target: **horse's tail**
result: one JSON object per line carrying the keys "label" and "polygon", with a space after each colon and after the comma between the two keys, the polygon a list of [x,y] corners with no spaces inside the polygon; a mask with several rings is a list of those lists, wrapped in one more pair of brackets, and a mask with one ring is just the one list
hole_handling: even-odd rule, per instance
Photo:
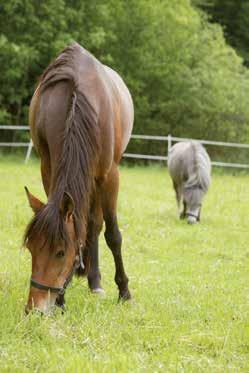
{"label": "horse's tail", "polygon": [[[96,113],[88,98],[79,88],[79,74],[77,69],[77,65],[74,60],[75,53],[78,53],[77,48],[79,48],[78,44],[74,44],[65,49],[48,67],[43,74],[40,80],[39,90],[41,95],[50,87],[62,83],[67,83],[70,91],[67,113],[65,120],[63,141],[61,154],[56,165],[53,189],[57,192],[54,198],[59,204],[64,192],[68,192],[73,198],[75,206],[74,217],[74,222],[76,235],[76,239],[85,244],[86,236],[86,229],[90,205],[90,199],[91,193],[94,187],[94,173],[96,162],[99,152],[100,137]],[[58,104],[58,110],[61,110]]]}
{"label": "horse's tail", "polygon": [[192,146],[194,163],[194,168],[196,176],[197,183],[202,187],[205,192],[208,188],[210,183],[211,178],[210,177],[211,165],[209,157],[205,149],[201,144],[196,142],[192,142]]}

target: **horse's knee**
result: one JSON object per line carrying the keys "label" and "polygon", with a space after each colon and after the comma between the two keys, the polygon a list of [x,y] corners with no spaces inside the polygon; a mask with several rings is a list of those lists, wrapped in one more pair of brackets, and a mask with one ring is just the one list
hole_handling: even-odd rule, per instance
{"label": "horse's knee", "polygon": [[107,229],[104,234],[105,238],[107,244],[111,250],[120,250],[122,245],[122,237],[121,232],[117,229],[111,231]]}
{"label": "horse's knee", "polygon": [[96,237],[98,237],[103,227],[103,220],[94,220],[94,218],[91,218],[88,222],[88,234],[89,238]]}

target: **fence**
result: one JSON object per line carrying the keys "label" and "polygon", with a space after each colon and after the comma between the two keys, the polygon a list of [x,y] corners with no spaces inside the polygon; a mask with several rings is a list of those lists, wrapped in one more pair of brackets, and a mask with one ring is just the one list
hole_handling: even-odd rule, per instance
{"label": "fence", "polygon": [[[32,142],[32,140],[30,140],[30,141],[26,143],[22,142],[0,142],[0,147],[26,147],[28,148],[26,153],[25,162],[26,163],[27,163],[30,157],[33,145]],[[3,130],[22,130],[29,131],[29,127],[27,126],[22,126],[4,125],[0,125],[0,129]]]}
{"label": "fence", "polygon": [[[134,139],[160,141],[167,142],[167,147],[165,147],[165,153],[169,154],[168,153],[171,147],[173,142],[185,141],[189,141],[191,139],[176,137],[170,135],[166,136],[160,136],[138,135],[132,135],[131,138]],[[243,144],[227,142],[216,141],[200,140],[195,140],[205,145],[209,145],[238,148],[249,149],[249,144]],[[27,150],[25,158],[25,163],[27,163],[30,157],[32,150],[33,145],[31,139],[30,142],[25,143],[21,142],[0,142],[0,146],[7,147],[27,147]],[[123,157],[129,158],[149,160],[154,160],[167,161],[167,155],[163,156],[155,155],[151,155],[132,153],[124,153]],[[249,164],[232,163],[226,162],[212,161],[212,165],[221,167],[225,167],[240,168],[249,169]],[[29,126],[0,126],[0,129],[11,130],[29,130]]]}
{"label": "fence", "polygon": [[[162,141],[167,142],[167,153],[169,152],[173,142],[185,141],[189,141],[191,139],[176,137],[170,135],[166,136],[160,136],[138,135],[132,135],[132,138],[135,139],[145,140]],[[249,144],[243,144],[227,142],[216,141],[212,141],[195,139],[194,140],[206,145],[210,145],[239,148],[249,149]],[[128,153],[124,153],[123,156],[129,158],[141,159],[150,160],[155,160],[166,161],[168,157],[166,156],[149,155],[141,154]],[[221,167],[225,167],[240,168],[249,169],[249,164],[231,163],[227,162],[211,161],[212,165]]]}

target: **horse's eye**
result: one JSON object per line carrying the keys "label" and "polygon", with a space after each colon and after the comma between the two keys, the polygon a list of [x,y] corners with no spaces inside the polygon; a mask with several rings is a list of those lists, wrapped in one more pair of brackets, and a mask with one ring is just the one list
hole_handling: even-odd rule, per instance
{"label": "horse's eye", "polygon": [[63,250],[61,250],[57,252],[56,255],[57,258],[61,258],[64,257],[65,253]]}

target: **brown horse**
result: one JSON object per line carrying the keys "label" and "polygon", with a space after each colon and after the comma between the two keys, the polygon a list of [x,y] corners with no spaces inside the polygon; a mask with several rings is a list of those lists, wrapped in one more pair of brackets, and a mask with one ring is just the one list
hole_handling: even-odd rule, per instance
{"label": "brown horse", "polygon": [[105,239],[113,255],[116,269],[115,280],[119,290],[119,298],[124,300],[129,299],[128,278],[124,269],[121,251],[122,238],[118,227],[117,216],[117,198],[119,186],[118,164],[130,138],[133,124],[133,103],[129,92],[123,81],[117,73],[101,63],[76,42],[66,48],[48,67],[43,74],[31,101],[29,117],[33,143],[41,159],[41,172],[43,184],[48,199],[47,204],[43,204],[26,189],[28,199],[34,215],[25,232],[24,241],[32,256],[32,273],[27,308],[27,313],[32,307],[46,313],[52,305],[64,305],[64,294],[67,286],[75,272],[87,275],[89,287],[94,294],[103,292],[100,281],[101,277],[99,269],[98,254],[98,239],[104,220],[105,224]]}

